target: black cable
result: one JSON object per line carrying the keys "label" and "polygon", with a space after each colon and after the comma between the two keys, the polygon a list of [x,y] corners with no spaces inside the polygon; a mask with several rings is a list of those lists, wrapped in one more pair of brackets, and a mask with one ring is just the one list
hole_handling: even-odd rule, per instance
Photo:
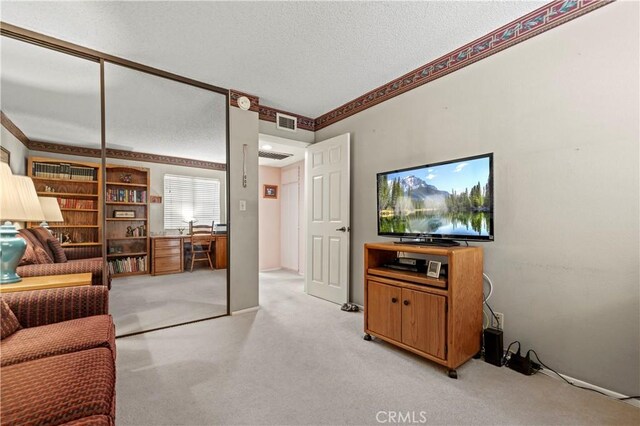
{"label": "black cable", "polygon": [[[526,354],[533,353],[537,360],[540,365],[554,373],[564,381],[570,385],[578,388],[598,393],[605,396],[610,397],[610,395],[595,389],[578,385],[568,380],[563,376],[559,373],[545,364],[541,361],[539,356],[534,349],[530,349]],[[636,399],[640,399],[640,396],[629,396],[631,397],[617,398],[613,399],[621,400]]]}
{"label": "black cable", "polygon": [[490,306],[485,299],[484,303],[489,309],[491,313],[495,319],[497,324],[501,327],[500,329],[502,329],[502,326],[498,318]]}
{"label": "black cable", "polygon": [[505,365],[507,361],[507,356],[509,355],[509,351],[511,348],[511,346],[517,343],[518,345],[518,353],[520,352],[521,344],[519,341],[514,341],[509,344],[505,353],[503,356],[501,363],[503,365]]}

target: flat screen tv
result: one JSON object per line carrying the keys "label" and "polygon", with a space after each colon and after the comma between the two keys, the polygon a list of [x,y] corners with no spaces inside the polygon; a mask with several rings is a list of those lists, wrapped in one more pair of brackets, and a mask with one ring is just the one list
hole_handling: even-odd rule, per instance
{"label": "flat screen tv", "polygon": [[493,153],[481,155],[387,172],[377,173],[378,236],[404,237],[427,241],[442,242],[452,242],[456,240],[471,240],[490,241],[494,240]]}

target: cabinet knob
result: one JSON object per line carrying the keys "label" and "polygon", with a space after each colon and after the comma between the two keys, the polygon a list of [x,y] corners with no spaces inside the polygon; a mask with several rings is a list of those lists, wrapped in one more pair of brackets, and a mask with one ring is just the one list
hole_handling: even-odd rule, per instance
{"label": "cabinet knob", "polygon": [[397,298],[393,297],[392,297],[391,301],[392,303],[396,303],[397,302]]}
{"label": "cabinet knob", "polygon": [[410,304],[409,300],[404,300],[403,303],[406,307],[407,306]]}

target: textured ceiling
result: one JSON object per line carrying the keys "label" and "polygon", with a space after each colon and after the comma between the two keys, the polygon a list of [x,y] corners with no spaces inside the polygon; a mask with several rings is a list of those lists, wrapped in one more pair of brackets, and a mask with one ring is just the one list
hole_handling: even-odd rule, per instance
{"label": "textured ceiling", "polygon": [[539,1],[393,2],[53,2],[17,2],[3,1],[1,15],[3,21],[95,49],[216,85],[240,90],[260,96],[261,103],[315,118],[360,95],[485,34],[545,4]]}

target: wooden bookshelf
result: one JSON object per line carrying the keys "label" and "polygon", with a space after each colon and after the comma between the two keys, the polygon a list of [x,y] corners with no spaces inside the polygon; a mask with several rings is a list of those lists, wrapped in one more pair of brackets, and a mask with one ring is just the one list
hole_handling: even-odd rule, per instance
{"label": "wooden bookshelf", "polygon": [[[39,196],[47,196],[56,198],[61,209],[64,220],[62,223],[51,223],[50,228],[55,236],[60,240],[65,247],[84,246],[102,246],[102,217],[101,203],[102,199],[101,170],[100,164],[96,163],[40,157],[28,157],[28,174],[32,179]],[[38,222],[29,222],[28,227],[39,226]],[[65,242],[64,235],[70,236],[71,242]]]}
{"label": "wooden bookshelf", "polygon": [[[105,219],[108,263],[114,277],[145,274],[149,274],[149,196],[150,174],[149,169],[145,168],[110,164],[106,166]],[[116,211],[134,212],[134,217],[128,218],[116,217]],[[134,235],[127,235],[128,229],[134,230]]]}

